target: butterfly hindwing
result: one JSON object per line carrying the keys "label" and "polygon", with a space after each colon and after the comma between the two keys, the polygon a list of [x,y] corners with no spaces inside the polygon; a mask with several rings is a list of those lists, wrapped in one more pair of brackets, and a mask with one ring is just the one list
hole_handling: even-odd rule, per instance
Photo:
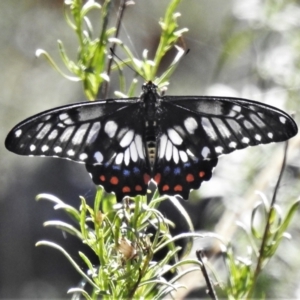
{"label": "butterfly hindwing", "polygon": [[155,174],[154,179],[157,184],[159,192],[162,196],[164,194],[171,195],[181,195],[184,199],[188,199],[189,194],[191,189],[198,189],[203,181],[207,181],[211,178],[213,169],[217,164],[218,160],[217,158],[209,160],[199,160],[196,158],[189,157],[188,155],[187,162],[184,157],[184,163],[182,157],[178,159],[178,163],[175,162],[173,158],[169,161],[167,161],[164,159],[158,159],[157,163],[155,167]]}
{"label": "butterfly hindwing", "polygon": [[191,127],[186,128],[185,121],[193,116],[185,111],[173,105],[163,101],[160,105],[160,122],[158,130],[159,134],[157,141],[157,147],[156,158],[154,168],[154,179],[157,183],[160,194],[176,195],[180,195],[186,200],[191,189],[198,189],[203,181],[207,181],[211,178],[213,169],[217,164],[218,160],[217,156],[210,159],[204,159],[200,154],[199,149],[200,145],[209,145],[209,140],[203,134],[199,136],[193,136],[189,130],[191,131]]}
{"label": "butterfly hindwing", "polygon": [[144,127],[144,119],[139,103],[135,103],[119,112],[114,113],[111,117],[106,118],[103,122],[103,126],[94,142],[86,149],[89,154],[90,159],[86,164],[86,170],[90,173],[95,184],[104,186],[106,191],[115,193],[118,201],[121,201],[124,196],[128,196],[145,195],[150,177],[151,172],[146,150],[143,131]]}

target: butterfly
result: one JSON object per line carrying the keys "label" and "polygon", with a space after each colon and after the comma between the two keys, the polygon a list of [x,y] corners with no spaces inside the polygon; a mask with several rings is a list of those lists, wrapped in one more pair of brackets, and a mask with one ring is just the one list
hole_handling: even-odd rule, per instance
{"label": "butterfly", "polygon": [[29,118],[15,126],[7,136],[5,143],[7,149],[19,155],[60,157],[80,163],[84,163],[95,184],[103,186],[107,192],[114,192],[119,202],[126,196],[146,195],[150,179],[155,182],[161,195],[179,195],[187,200],[190,190],[199,188],[202,182],[210,179],[214,168],[217,164],[219,156],[250,146],[284,141],[296,135],[298,129],[293,119],[286,113],[271,106],[250,100],[237,98],[202,96],[161,96],[157,91],[157,86],[150,81],[143,85],[141,97],[101,100],[68,105],[46,111]]}

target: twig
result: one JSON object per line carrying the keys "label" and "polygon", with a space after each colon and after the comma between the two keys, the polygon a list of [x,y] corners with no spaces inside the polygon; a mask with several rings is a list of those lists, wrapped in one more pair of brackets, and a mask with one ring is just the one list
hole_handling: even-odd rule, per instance
{"label": "twig", "polygon": [[[117,19],[116,29],[115,36],[113,37],[118,38],[120,30],[122,19],[124,15],[125,9],[128,5],[133,4],[134,4],[134,2],[130,0],[122,0],[119,7]],[[107,95],[109,86],[109,82],[105,81],[104,82],[98,93],[99,99],[103,99],[107,98]],[[108,78],[110,76],[111,68],[113,60],[112,58],[109,58],[108,63],[107,70],[107,74]],[[116,44],[114,42],[111,48],[113,53],[115,52]]]}
{"label": "twig", "polygon": [[202,258],[203,256],[203,250],[197,250],[196,253],[197,259],[198,259],[200,263],[200,267],[203,275],[205,279],[208,290],[208,295],[212,298],[210,299],[216,300],[218,299],[214,289],[211,281],[209,277],[204,263]]}
{"label": "twig", "polygon": [[263,252],[266,246],[267,241],[271,223],[270,222],[271,215],[276,201],[276,198],[280,183],[282,178],[286,163],[287,152],[288,146],[288,142],[285,142],[284,155],[281,168],[276,185],[274,189],[274,191],[270,207],[268,214],[266,227],[265,228],[261,246],[259,251],[259,255],[258,260],[254,274],[252,287],[251,288],[248,298],[250,299],[252,295],[255,283],[257,278],[259,274],[262,269],[262,265],[264,257],[263,256]]}

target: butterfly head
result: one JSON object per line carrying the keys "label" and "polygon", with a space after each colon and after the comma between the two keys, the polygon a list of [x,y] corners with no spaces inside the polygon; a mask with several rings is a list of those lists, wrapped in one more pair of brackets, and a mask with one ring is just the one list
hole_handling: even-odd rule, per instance
{"label": "butterfly head", "polygon": [[153,81],[149,81],[145,83],[144,83],[142,87],[143,92],[144,94],[151,93],[156,94],[157,92],[157,88],[159,87],[152,82]]}

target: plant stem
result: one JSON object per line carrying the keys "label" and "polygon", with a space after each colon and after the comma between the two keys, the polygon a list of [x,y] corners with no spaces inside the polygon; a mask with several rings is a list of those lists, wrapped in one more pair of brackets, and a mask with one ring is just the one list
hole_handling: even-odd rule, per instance
{"label": "plant stem", "polygon": [[268,241],[268,237],[270,230],[272,214],[276,200],[276,198],[279,187],[283,174],[286,163],[287,152],[288,146],[288,142],[285,142],[284,155],[282,164],[278,179],[275,187],[270,207],[268,214],[267,221],[261,245],[259,252],[259,255],[256,267],[254,272],[252,284],[249,292],[247,297],[248,299],[252,299],[252,297],[257,279],[260,273],[263,268],[263,263],[265,259],[264,252],[266,246]]}

